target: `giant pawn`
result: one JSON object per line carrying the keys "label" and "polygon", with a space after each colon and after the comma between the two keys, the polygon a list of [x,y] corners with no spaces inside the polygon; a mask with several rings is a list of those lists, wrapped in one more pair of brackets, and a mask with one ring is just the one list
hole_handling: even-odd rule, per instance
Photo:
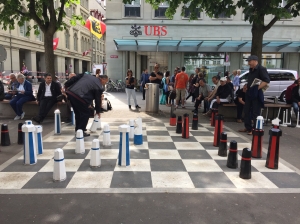
{"label": "giant pawn", "polygon": [[32,165],[37,163],[36,140],[35,142],[35,131],[36,129],[31,120],[26,120],[24,125],[22,127],[22,131],[24,134],[24,164],[27,165]]}
{"label": "giant pawn", "polygon": [[110,131],[110,126],[107,124],[105,124],[103,128],[103,146],[111,146]]}
{"label": "giant pawn", "polygon": [[135,120],[136,126],[134,132],[134,144],[137,145],[142,145],[143,143],[143,139],[142,124],[142,118],[138,118]]}
{"label": "giant pawn", "polygon": [[240,172],[239,177],[243,179],[251,179],[251,149],[247,148],[244,148],[242,154],[240,169]]}
{"label": "giant pawn", "polygon": [[230,168],[234,169],[238,168],[238,164],[237,153],[238,152],[237,147],[237,142],[233,140],[230,143],[229,152],[227,160],[227,167]]}
{"label": "giant pawn", "polygon": [[76,144],[75,153],[78,154],[84,154],[85,152],[84,140],[83,133],[83,132],[80,128],[78,131],[77,129],[76,136]]}
{"label": "giant pawn", "polygon": [[57,148],[54,153],[54,163],[53,180],[56,181],[64,181],[66,178],[66,171],[65,166],[64,153],[62,149],[58,148]]}

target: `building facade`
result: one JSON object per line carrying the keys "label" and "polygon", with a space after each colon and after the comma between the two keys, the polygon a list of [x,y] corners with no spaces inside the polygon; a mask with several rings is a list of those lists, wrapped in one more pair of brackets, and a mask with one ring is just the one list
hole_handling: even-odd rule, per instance
{"label": "building facade", "polygon": [[[132,69],[138,80],[143,69],[146,68],[151,71],[153,68],[154,63],[160,63],[162,71],[168,70],[172,71],[176,66],[186,66],[188,74],[191,74],[195,68],[205,66],[210,78],[219,72],[223,73],[227,70],[231,71],[237,69],[247,70],[248,66],[245,60],[250,53],[251,49],[251,25],[244,21],[244,15],[241,8],[235,16],[227,17],[223,14],[218,15],[213,18],[208,17],[204,12],[199,11],[197,20],[190,21],[188,9],[182,17],[180,7],[176,12],[172,20],[165,17],[165,12],[168,7],[166,3],[161,3],[158,9],[153,9],[151,5],[142,0],[138,0],[134,1],[130,4],[123,4],[121,0],[111,0],[106,3],[107,16],[106,20],[107,30],[106,41],[107,71],[108,75],[114,79],[124,79],[127,69]],[[289,19],[283,19],[279,21],[264,35],[262,64],[269,68],[287,68],[299,71],[299,53],[300,41],[299,36],[300,32],[299,25],[300,17]],[[265,19],[267,24],[273,17],[270,16]]]}
{"label": "building facade", "polygon": [[[79,5],[73,4],[69,7],[65,9],[66,15],[64,19],[67,26],[66,30],[56,32],[53,38],[58,38],[59,40],[57,49],[54,51],[55,57],[55,70],[57,74],[62,77],[71,72],[80,73],[86,71],[91,71],[92,63],[102,63],[105,57],[105,50],[103,38],[100,40],[95,40],[91,35],[88,29],[78,23],[74,26],[70,25],[70,20],[73,14],[81,15],[85,21],[90,16],[90,4],[94,1],[82,0]],[[45,66],[44,40],[42,32],[37,37],[32,29],[29,36],[26,35],[28,24],[32,27],[35,25],[34,21],[30,21],[21,26],[15,25],[15,29],[6,31],[0,28],[0,42],[6,50],[7,54],[7,58],[4,62],[2,68],[8,75],[11,72],[20,72],[25,66],[32,76],[42,74],[46,71]],[[57,9],[59,6],[59,0],[54,0],[55,6]],[[98,7],[100,11],[100,4],[95,1],[97,5],[93,5],[94,8]]]}

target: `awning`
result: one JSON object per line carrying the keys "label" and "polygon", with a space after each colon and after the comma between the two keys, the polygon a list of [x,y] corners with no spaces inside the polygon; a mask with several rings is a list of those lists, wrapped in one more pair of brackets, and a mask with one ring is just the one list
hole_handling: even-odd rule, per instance
{"label": "awning", "polygon": [[[166,52],[251,52],[251,40],[234,41],[230,40],[167,40],[163,39],[159,40],[153,40],[155,39],[148,40],[140,39],[142,40],[132,39],[114,39],[117,51],[150,51],[155,52],[159,51]],[[263,41],[263,52],[300,52],[300,41]]]}

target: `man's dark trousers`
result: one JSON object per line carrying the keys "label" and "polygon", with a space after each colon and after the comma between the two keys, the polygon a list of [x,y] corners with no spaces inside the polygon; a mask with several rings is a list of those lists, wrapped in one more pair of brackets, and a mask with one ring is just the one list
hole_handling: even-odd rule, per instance
{"label": "man's dark trousers", "polygon": [[89,119],[90,113],[89,105],[88,104],[83,102],[71,95],[68,95],[68,99],[69,99],[73,108],[75,115],[75,122],[76,120],[75,127],[75,131],[79,130],[80,129],[84,132],[86,129],[87,124]]}
{"label": "man's dark trousers", "polygon": [[[248,92],[246,92],[245,102],[244,109],[244,114],[245,116],[244,121],[245,129],[246,127],[247,131],[251,131],[253,127],[255,128],[257,116],[260,116],[261,110],[261,104],[257,98],[255,99],[250,99],[250,97],[248,94]],[[254,119],[254,126],[252,124],[251,120]]]}
{"label": "man's dark trousers", "polygon": [[42,122],[47,115],[48,113],[57,101],[56,98],[52,97],[44,97],[39,103],[40,108],[39,109],[39,121]]}

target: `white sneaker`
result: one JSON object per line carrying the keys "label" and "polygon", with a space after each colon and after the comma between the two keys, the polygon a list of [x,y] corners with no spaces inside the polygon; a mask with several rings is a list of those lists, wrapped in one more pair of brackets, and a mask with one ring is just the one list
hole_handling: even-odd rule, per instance
{"label": "white sneaker", "polygon": [[23,112],[20,117],[20,119],[23,119],[25,115],[25,112]]}
{"label": "white sneaker", "polygon": [[17,115],[14,119],[14,120],[18,120],[22,117]]}

